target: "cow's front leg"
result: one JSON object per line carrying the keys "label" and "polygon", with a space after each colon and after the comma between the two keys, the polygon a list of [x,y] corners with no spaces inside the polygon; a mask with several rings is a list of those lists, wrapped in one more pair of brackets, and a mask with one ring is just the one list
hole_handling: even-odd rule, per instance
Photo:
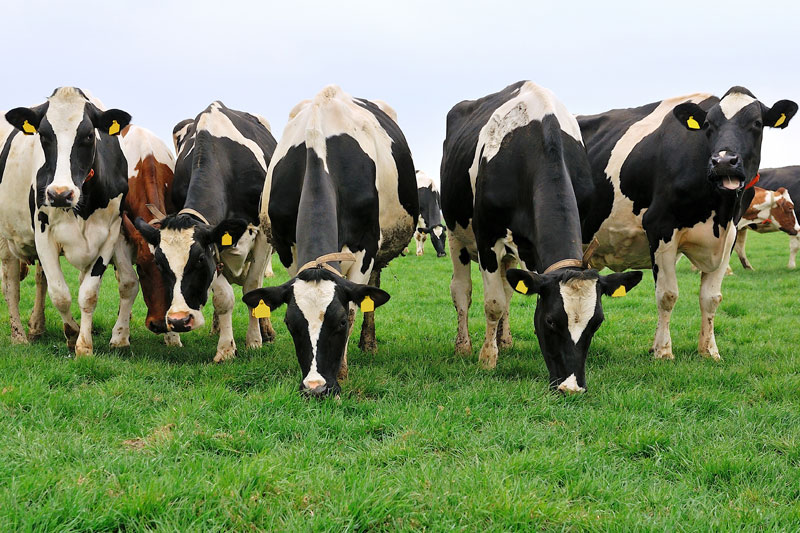
{"label": "cow's front leg", "polygon": [[126,347],[130,345],[130,322],[133,304],[138,293],[139,284],[138,279],[134,270],[131,249],[121,236],[114,251],[114,261],[120,299],[118,317],[112,331],[110,346],[116,348]]}
{"label": "cow's front leg", "polygon": [[34,304],[28,324],[28,340],[34,340],[42,336],[45,331],[45,307],[47,291],[47,280],[40,262],[38,262],[36,268],[35,281],[36,287]]}
{"label": "cow's front leg", "polygon": [[424,253],[424,243],[426,239],[426,234],[419,231],[415,231],[414,237],[416,242],[416,255],[421,257]]}
{"label": "cow's front leg", "polygon": [[23,344],[28,342],[21,320],[19,312],[20,288],[20,275],[21,271],[19,259],[9,251],[5,242],[2,245],[3,252],[2,261],[2,289],[7,303],[9,315],[9,320],[11,328],[11,339],[14,344]]}
{"label": "cow's front leg", "polygon": [[[373,354],[377,352],[377,343],[375,329],[374,312],[365,312],[363,316],[361,334],[359,343],[359,347],[362,351]],[[370,276],[369,285],[380,288],[380,269],[373,269]],[[343,371],[346,376],[347,371],[346,352],[342,364]]]}
{"label": "cow's front leg", "polygon": [[720,266],[714,271],[708,273],[702,272],[699,298],[701,311],[701,325],[698,344],[698,350],[701,355],[717,361],[722,360],[715,340],[714,327],[714,319],[717,308],[722,300],[721,287],[725,274],[726,267],[729,263],[731,250],[736,230],[731,228],[725,242]]}
{"label": "cow's front leg", "polygon": [[455,341],[455,354],[468,355],[472,353],[472,346],[468,326],[468,315],[471,304],[472,285],[471,274],[471,258],[466,248],[461,246],[450,231],[449,237],[450,257],[453,267],[453,273],[450,285],[451,296],[457,315],[457,335]]}
{"label": "cow's front leg", "polygon": [[76,348],[76,342],[78,338],[79,328],[71,313],[71,297],[69,289],[60,266],[58,251],[48,239],[45,234],[37,234],[36,242],[37,252],[44,274],[47,279],[47,290],[51,301],[58,311],[61,317],[68,348],[73,352]]}
{"label": "cow's front leg", "polygon": [[75,349],[76,357],[89,356],[93,355],[93,343],[92,334],[93,316],[98,300],[100,286],[103,274],[109,263],[112,255],[105,257],[102,255],[98,257],[93,266],[85,271],[83,273],[78,295],[78,301],[81,313],[80,330]]}
{"label": "cow's front leg", "polygon": [[746,229],[741,229],[737,234],[735,242],[735,251],[738,256],[743,267],[748,270],[755,270],[751,264],[747,258],[745,250],[746,240],[748,232]]}
{"label": "cow's front leg", "polygon": [[219,318],[219,327],[220,331],[216,354],[214,358],[214,362],[223,362],[235,358],[236,354],[236,344],[233,336],[232,317],[232,313],[234,302],[234,293],[232,287],[226,278],[222,274],[217,274],[211,286],[213,293],[213,303],[215,312]]}
{"label": "cow's front leg", "polygon": [[786,268],[792,269],[796,269],[796,256],[800,248],[800,234],[795,236],[790,236],[790,249],[789,260]]}
{"label": "cow's front leg", "polygon": [[479,362],[484,369],[492,369],[496,367],[498,352],[497,338],[499,324],[508,307],[504,285],[507,285],[501,273],[502,265],[502,255],[504,251],[504,244],[500,241],[488,252],[496,257],[496,267],[494,271],[485,268],[485,261],[481,255],[481,271],[484,288],[484,308],[486,324],[485,338],[479,356]]}
{"label": "cow's front leg", "polygon": [[679,295],[675,265],[677,261],[677,240],[674,236],[669,243],[660,242],[654,254],[654,276],[656,280],[656,300],[658,311],[658,321],[652,350],[655,359],[674,359],[672,348],[670,329],[670,322],[671,314]]}
{"label": "cow's front leg", "polygon": [[[253,258],[243,285],[243,294],[262,287],[267,261],[271,264],[272,248],[263,232],[259,231],[256,237],[252,253]],[[246,348],[260,348],[263,341],[272,342],[276,336],[269,318],[260,319],[255,317],[252,312],[248,312],[248,327],[246,335]]]}
{"label": "cow's front leg", "polygon": [[513,339],[510,332],[509,315],[511,299],[514,291],[506,279],[506,273],[508,269],[513,267],[517,264],[515,259],[505,260],[501,263],[500,271],[503,281],[503,285],[506,298],[506,303],[504,312],[497,329],[497,342],[500,349],[506,349],[513,346]]}

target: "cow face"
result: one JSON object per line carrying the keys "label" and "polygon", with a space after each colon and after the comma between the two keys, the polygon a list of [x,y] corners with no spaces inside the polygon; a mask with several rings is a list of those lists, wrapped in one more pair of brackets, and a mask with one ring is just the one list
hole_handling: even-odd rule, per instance
{"label": "cow face", "polygon": [[341,392],[337,376],[346,347],[355,306],[362,303],[368,297],[375,308],[389,301],[390,295],[379,288],[353,283],[322,268],[310,268],[299,273],[296,277],[280,286],[257,289],[249,292],[243,296],[243,302],[256,311],[262,304],[273,310],[287,303],[285,322],[292,336],[303,377],[300,390],[314,396],[323,396]]}
{"label": "cow face", "polygon": [[770,211],[770,217],[774,222],[778,229],[787,233],[792,236],[797,235],[800,231],[800,225],[796,217],[795,208],[788,191],[782,187],[776,191],[774,196],[775,204]]}
{"label": "cow face", "polygon": [[38,134],[42,150],[38,157],[44,158],[38,162],[37,185],[37,205],[67,208],[74,208],[79,204],[83,183],[94,175],[94,163],[98,131],[110,135],[117,135],[131,120],[129,113],[116,109],[102,111],[89,101],[83,92],[78,89],[67,87],[57,89],[45,104],[31,108],[21,107],[6,112],[7,121],[27,135]]}
{"label": "cow face", "polygon": [[124,212],[122,218],[125,233],[133,245],[135,254],[134,260],[136,267],[144,301],[147,308],[147,315],[145,321],[146,327],[154,333],[159,334],[167,333],[166,320],[166,314],[170,303],[167,298],[163,278],[156,264],[151,245],[145,240]]}
{"label": "cow face", "polygon": [[722,192],[740,192],[749,180],[756,176],[760,163],[761,145],[764,126],[779,128],[785,128],[798,110],[797,104],[788,100],[780,100],[770,109],[760,102],[744,87],[732,87],[719,102],[706,112],[696,103],[684,103],[675,107],[672,114],[688,129],[706,135],[710,151],[708,165],[708,178]]}
{"label": "cow face", "polygon": [[207,300],[209,288],[217,273],[217,259],[219,251],[236,244],[249,225],[247,221],[239,219],[226,220],[215,226],[204,224],[188,214],[179,214],[166,217],[156,227],[137,217],[134,225],[151,247],[156,265],[163,278],[165,291],[169,304],[166,314],[166,326],[167,331],[186,332],[204,325],[202,309]]}
{"label": "cow face", "polygon": [[636,271],[600,276],[596,270],[566,270],[542,275],[518,269],[509,269],[506,274],[507,280],[516,291],[527,295],[538,294],[539,298],[534,315],[534,324],[541,351],[549,372],[551,387],[566,392],[582,392],[586,390],[585,371],[585,362],[592,338],[604,319],[601,296],[619,294],[636,286],[642,278],[642,272]]}

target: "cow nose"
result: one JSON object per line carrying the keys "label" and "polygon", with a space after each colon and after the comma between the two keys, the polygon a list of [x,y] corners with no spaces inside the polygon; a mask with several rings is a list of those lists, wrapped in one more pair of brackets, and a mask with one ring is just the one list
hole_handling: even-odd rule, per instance
{"label": "cow nose", "polygon": [[179,312],[178,313],[174,313],[167,316],[167,326],[169,330],[179,332],[185,332],[191,330],[193,318],[189,312]]}
{"label": "cow nose", "polygon": [[47,195],[50,205],[57,207],[65,207],[71,205],[74,198],[74,191],[73,191],[66,187],[55,187],[47,189]]}
{"label": "cow nose", "polygon": [[437,252],[437,257],[445,257],[446,255],[446,253],[444,252]]}
{"label": "cow nose", "polygon": [[724,151],[712,156],[711,161],[714,166],[728,166],[732,167],[737,165],[739,159],[737,155],[727,151]]}
{"label": "cow nose", "polygon": [[146,327],[152,332],[158,334],[162,334],[167,332],[166,321],[164,320],[156,320],[149,317],[146,321]]}
{"label": "cow nose", "polygon": [[305,381],[302,385],[302,392],[306,395],[310,397],[314,397],[319,398],[326,396],[331,390],[323,380],[322,382],[316,381],[306,383]]}

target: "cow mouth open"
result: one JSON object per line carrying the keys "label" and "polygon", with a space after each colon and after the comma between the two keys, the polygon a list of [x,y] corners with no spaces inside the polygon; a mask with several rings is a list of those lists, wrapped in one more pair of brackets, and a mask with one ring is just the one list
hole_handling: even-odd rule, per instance
{"label": "cow mouth open", "polygon": [[735,192],[743,189],[745,182],[745,177],[737,173],[738,174],[728,174],[720,175],[712,172],[708,179],[714,182],[718,189],[722,190]]}

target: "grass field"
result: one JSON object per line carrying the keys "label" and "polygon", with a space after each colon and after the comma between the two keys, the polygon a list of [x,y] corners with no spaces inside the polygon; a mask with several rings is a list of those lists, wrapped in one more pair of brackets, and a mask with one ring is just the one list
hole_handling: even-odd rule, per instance
{"label": "grass field", "polygon": [[[206,329],[183,335],[184,349],[169,349],[143,327],[144,307],[139,296],[134,312],[131,350],[112,351],[107,346],[118,303],[113,272],[106,273],[96,319],[95,358],[75,361],[66,350],[57,313],[48,303],[46,337],[30,346],[11,346],[4,301],[0,315],[0,531],[143,530],[189,531],[308,530],[713,530],[800,530],[800,375],[798,371],[800,272],[786,271],[788,244],[784,235],[751,235],[748,255],[758,271],[744,272],[736,260],[735,275],[725,280],[716,331],[723,362],[714,363],[697,356],[699,278],[684,259],[679,266],[680,297],[671,323],[676,361],[654,361],[648,353],[656,318],[651,272],[626,298],[605,299],[606,320],[593,341],[587,366],[588,393],[569,397],[548,391],[547,372],[531,326],[535,299],[516,296],[512,304],[513,348],[500,354],[496,371],[480,370],[476,355],[483,335],[482,296],[477,267],[470,323],[475,352],[469,359],[453,355],[456,316],[449,297],[450,260],[435,258],[429,246],[424,257],[400,257],[384,272],[383,282],[393,299],[376,313],[379,353],[374,357],[357,351],[358,326],[350,343],[350,380],[343,382],[341,400],[308,401],[296,391],[301,376],[281,310],[272,314],[279,339],[260,350],[239,349],[239,359],[222,365],[211,364],[216,342]],[[236,313],[237,342],[244,346],[246,310],[239,300]],[[23,314],[32,307],[33,283],[31,275],[24,284]],[[278,267],[276,282],[287,278]]]}

